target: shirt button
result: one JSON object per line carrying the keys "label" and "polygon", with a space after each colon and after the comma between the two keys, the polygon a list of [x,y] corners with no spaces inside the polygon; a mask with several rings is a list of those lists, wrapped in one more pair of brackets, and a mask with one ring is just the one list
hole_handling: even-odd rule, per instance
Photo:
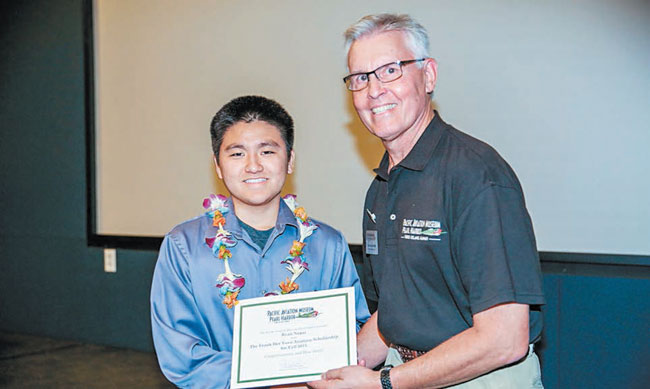
{"label": "shirt button", "polygon": [[396,215],[395,214],[391,214],[389,218],[391,219],[389,220],[394,220],[396,219]]}

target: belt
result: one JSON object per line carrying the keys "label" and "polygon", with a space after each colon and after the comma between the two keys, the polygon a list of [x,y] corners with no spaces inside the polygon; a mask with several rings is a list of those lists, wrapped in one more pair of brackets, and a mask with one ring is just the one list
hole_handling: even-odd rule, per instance
{"label": "belt", "polygon": [[395,349],[399,354],[403,362],[405,363],[418,357],[426,353],[428,351],[415,350],[408,348],[408,347],[391,343],[389,347]]}
{"label": "belt", "polygon": [[[403,362],[405,363],[414,359],[426,353],[428,351],[415,350],[408,348],[408,347],[391,343],[389,347],[395,349],[399,354]],[[527,355],[522,358],[522,360],[527,358],[531,354],[534,352],[534,345],[530,343],[529,348]],[[515,364],[519,362],[518,360]]]}

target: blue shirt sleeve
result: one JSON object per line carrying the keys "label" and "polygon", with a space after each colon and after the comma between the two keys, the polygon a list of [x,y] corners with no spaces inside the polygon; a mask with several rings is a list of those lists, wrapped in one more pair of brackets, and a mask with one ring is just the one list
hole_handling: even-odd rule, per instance
{"label": "blue shirt sleeve", "polygon": [[152,332],[154,344],[162,372],[170,381],[180,387],[229,388],[231,363],[231,352],[219,350],[210,344],[209,328],[206,324],[193,296],[191,279],[189,271],[187,254],[169,234],[163,241],[154,273],[151,292],[151,304]]}
{"label": "blue shirt sleeve", "polygon": [[342,234],[339,234],[339,238],[336,244],[336,257],[340,259],[338,268],[330,282],[329,289],[354,286],[355,297],[356,317],[356,331],[359,332],[360,328],[368,319],[370,315],[357,271],[354,262],[353,258],[349,250],[349,246]]}

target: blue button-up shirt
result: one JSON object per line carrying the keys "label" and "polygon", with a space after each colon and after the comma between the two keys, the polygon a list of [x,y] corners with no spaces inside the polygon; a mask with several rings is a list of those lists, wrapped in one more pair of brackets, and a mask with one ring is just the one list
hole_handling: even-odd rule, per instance
{"label": "blue button-up shirt", "polygon": [[[234,311],[222,303],[223,298],[215,285],[218,276],[225,272],[224,261],[216,257],[204,239],[215,236],[217,229],[208,215],[202,215],[176,226],[164,239],[154,273],[151,294],[152,331],[155,348],[162,371],[171,382],[182,387],[229,388]],[[279,289],[278,284],[292,275],[281,262],[287,257],[294,240],[299,240],[298,225],[292,211],[281,201],[276,225],[264,248],[260,249],[242,228],[232,211],[225,214],[226,222],[224,227],[238,242],[230,249],[232,256],[228,262],[232,272],[245,277],[245,285],[240,291],[238,299],[254,298]],[[295,293],[353,286],[355,290],[357,329],[368,319],[369,313],[356,270],[346,241],[340,232],[323,223],[315,221],[319,228],[305,240],[304,257],[310,267],[296,281],[300,287]],[[233,211],[232,200],[228,198],[228,208]]]}

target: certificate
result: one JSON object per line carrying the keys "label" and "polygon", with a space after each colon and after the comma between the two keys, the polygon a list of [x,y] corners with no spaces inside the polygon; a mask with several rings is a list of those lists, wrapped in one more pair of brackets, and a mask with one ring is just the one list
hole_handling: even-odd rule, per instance
{"label": "certificate", "polygon": [[356,344],[356,325],[354,288],[344,288],[241,300],[235,307],[234,322],[231,379],[231,388],[243,388],[303,382],[320,379],[320,374],[328,370],[357,363]]}

